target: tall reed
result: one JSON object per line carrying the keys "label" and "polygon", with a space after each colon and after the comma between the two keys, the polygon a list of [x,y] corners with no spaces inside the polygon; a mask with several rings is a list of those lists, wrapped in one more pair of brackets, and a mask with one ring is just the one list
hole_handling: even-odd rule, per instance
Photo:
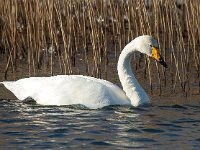
{"label": "tall reed", "polygon": [[[0,0],[0,35],[1,39],[0,44],[1,49],[0,53],[6,57],[7,63],[3,69],[6,80],[8,73],[12,73],[14,78],[16,78],[16,73],[21,59],[28,67],[29,76],[37,76],[42,69],[46,75],[63,74],[74,74],[74,73],[91,75],[96,77],[105,78],[111,78],[110,72],[111,64],[116,65],[118,57],[122,49],[126,44],[139,35],[148,34],[153,35],[159,42],[161,52],[169,65],[169,70],[162,68],[149,58],[134,54],[134,67],[136,75],[142,72],[143,76],[141,82],[145,82],[144,77],[149,83],[152,94],[157,87],[160,96],[167,87],[171,87],[173,92],[180,88],[187,96],[191,90],[191,84],[198,88],[200,93],[200,54],[199,50],[200,46],[200,20],[196,18],[200,15],[200,5],[198,0],[186,1],[167,0],[140,0],[136,1],[132,0],[127,1],[117,0],[100,1],[96,0],[45,0],[41,1],[19,0]],[[118,75],[115,71],[114,76]]]}

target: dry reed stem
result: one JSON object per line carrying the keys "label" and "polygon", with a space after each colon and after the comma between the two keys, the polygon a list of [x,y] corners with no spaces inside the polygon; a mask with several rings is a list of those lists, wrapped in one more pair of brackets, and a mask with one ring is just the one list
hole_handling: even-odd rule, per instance
{"label": "dry reed stem", "polygon": [[[154,0],[148,2],[143,0],[135,1],[117,1],[113,0],[105,1],[81,0],[57,0],[53,1],[47,0],[42,1],[16,0],[0,0],[1,4],[0,9],[0,26],[2,23],[0,34],[1,38],[0,47],[3,47],[0,53],[5,53],[7,60],[4,70],[6,79],[9,71],[13,71],[13,76],[15,79],[15,74],[19,60],[26,60],[29,70],[29,76],[36,76],[41,69],[49,75],[54,75],[57,69],[55,64],[58,63],[60,72],[66,74],[72,74],[78,63],[77,54],[82,54],[84,59],[85,74],[97,77],[103,77],[107,78],[108,74],[110,57],[108,54],[114,52],[116,63],[119,55],[123,47],[129,42],[136,37],[143,34],[148,34],[153,35],[157,39],[164,57],[169,65],[169,70],[158,67],[156,63],[150,63],[149,59],[138,57],[134,54],[136,73],[137,75],[138,70],[145,65],[144,76],[148,78],[151,92],[153,92],[153,82],[155,78],[152,72],[153,70],[152,64],[156,65],[160,94],[162,94],[162,84],[168,85],[168,79],[172,80],[170,84],[174,90],[180,86],[184,92],[188,94],[191,88],[191,69],[194,64],[196,71],[196,81],[200,86],[200,53],[199,49],[200,43],[200,20],[196,18],[200,15],[200,5],[198,0],[186,1],[179,5],[176,0],[164,0],[160,1]],[[80,72],[81,68],[77,68],[78,72]]]}

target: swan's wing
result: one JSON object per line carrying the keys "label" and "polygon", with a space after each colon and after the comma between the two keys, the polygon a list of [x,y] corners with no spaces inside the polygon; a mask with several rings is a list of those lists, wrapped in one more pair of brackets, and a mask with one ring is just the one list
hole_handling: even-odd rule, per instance
{"label": "swan's wing", "polygon": [[108,81],[96,78],[86,76],[82,76],[85,78],[89,78],[89,79],[94,81],[95,82],[99,83],[103,85],[103,88],[105,88],[109,94],[110,97],[111,95],[113,99],[112,102],[114,104],[130,104],[130,100],[129,99],[126,95],[124,91],[116,85]]}
{"label": "swan's wing", "polygon": [[[114,84],[108,81],[88,76],[76,75],[69,75],[71,76],[67,76],[68,80],[69,78],[71,82],[72,81],[71,86],[66,85],[66,90],[69,86],[70,87],[69,91],[72,92],[68,95],[74,95],[73,99],[74,99],[78,100],[81,95],[82,99],[81,101],[80,99],[80,104],[86,104],[87,102],[87,105],[94,104],[94,103],[100,107],[108,105],[125,104],[131,104],[130,100],[129,99],[126,95],[124,91]],[[62,77],[65,78],[67,77],[65,76],[59,75],[58,78]],[[74,91],[73,89],[78,89],[78,91],[76,90]]]}

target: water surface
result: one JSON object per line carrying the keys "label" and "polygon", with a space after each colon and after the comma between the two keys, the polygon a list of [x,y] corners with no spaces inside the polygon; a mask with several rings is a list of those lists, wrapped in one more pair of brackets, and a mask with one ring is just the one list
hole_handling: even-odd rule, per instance
{"label": "water surface", "polygon": [[129,106],[111,106],[96,110],[90,110],[80,105],[70,106],[43,106],[35,104],[29,104],[15,100],[0,100],[0,149],[6,149],[10,148],[15,149],[81,149],[134,149],[159,149],[175,149],[179,150],[188,149],[199,149],[200,145],[200,102],[179,105],[175,104],[171,105],[155,104],[153,103],[151,107],[136,108]]}

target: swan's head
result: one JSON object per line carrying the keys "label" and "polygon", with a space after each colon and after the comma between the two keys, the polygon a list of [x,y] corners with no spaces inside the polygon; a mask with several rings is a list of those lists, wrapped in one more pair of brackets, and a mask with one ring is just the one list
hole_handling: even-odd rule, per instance
{"label": "swan's head", "polygon": [[135,45],[137,50],[143,53],[148,55],[148,56],[152,57],[162,65],[166,68],[168,67],[164,60],[163,59],[160,53],[159,47],[157,42],[152,36],[146,35],[142,35],[144,36],[140,36],[135,39],[134,42],[137,42],[133,45]]}

